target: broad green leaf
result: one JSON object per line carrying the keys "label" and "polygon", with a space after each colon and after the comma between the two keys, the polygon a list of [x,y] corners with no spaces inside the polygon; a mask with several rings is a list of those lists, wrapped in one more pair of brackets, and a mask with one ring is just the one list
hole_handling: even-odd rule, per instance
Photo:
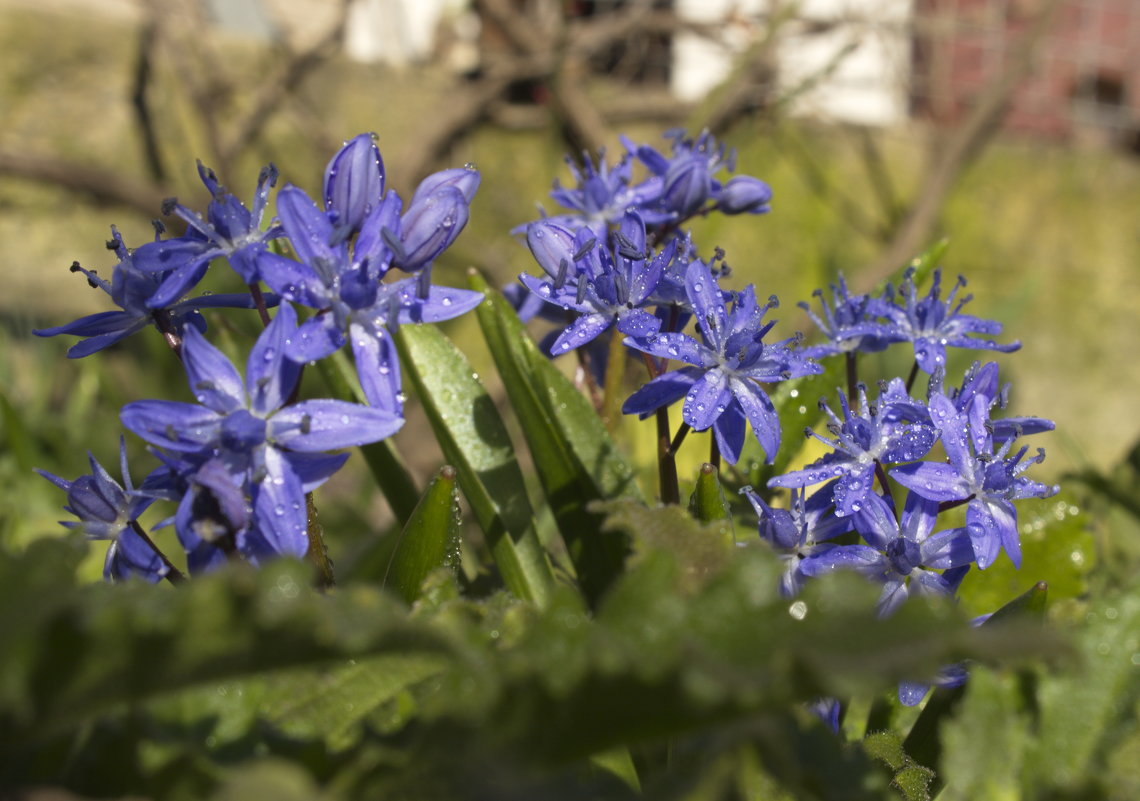
{"label": "broad green leaf", "polygon": [[547,602],[554,576],[537,534],[533,513],[510,439],[495,405],[464,356],[436,327],[425,325],[402,325],[396,339],[402,360],[447,461],[457,469],[460,487],[485,535],[506,586],[519,597],[543,605]]}
{"label": "broad green leaf", "polygon": [[[904,746],[908,755],[919,764],[929,768],[937,768],[942,754],[942,727],[957,708],[966,689],[960,686],[951,688],[938,687],[934,689],[904,741]],[[991,615],[981,626],[982,630],[1000,635],[1010,627],[1025,624],[1041,626],[1044,619],[1048,587],[1043,583],[1038,583]],[[947,777],[940,774],[935,777],[932,787],[934,794],[945,782]]]}
{"label": "broad green leaf", "polygon": [[483,277],[473,271],[469,275],[469,286],[486,294],[486,299],[477,309],[478,320],[532,454],[538,475],[586,596],[595,602],[620,571],[627,548],[624,539],[600,534],[600,518],[586,507],[593,500],[640,497],[631,469],[621,456],[593,406],[533,343],[515,312],[502,295],[490,289]]}
{"label": "broad green leaf", "polygon": [[[1135,751],[1136,712],[1140,702],[1140,592],[1134,583],[1129,591],[1104,598],[1091,605],[1076,631],[1083,663],[1060,673],[1040,675],[1036,692],[1037,713],[1023,773],[1025,797],[1041,797],[1048,789],[1078,797],[1084,787],[1101,787],[1107,798],[1129,798],[1108,781],[1109,770],[1121,748],[1130,746]],[[1131,781],[1136,782],[1135,762]]]}
{"label": "broad green leaf", "polygon": [[424,580],[432,570],[444,566],[455,567],[459,545],[459,522],[456,471],[448,465],[441,469],[427,489],[402,532],[388,569],[385,584],[392,587],[409,603],[417,598]]}
{"label": "broad green leaf", "polygon": [[1019,530],[1022,547],[1022,566],[1017,569],[1008,558],[1002,557],[984,571],[973,570],[963,582],[960,595],[965,608],[974,615],[993,611],[1034,582],[1044,581],[1048,584],[1050,600],[1054,602],[1082,597],[1088,592],[1088,578],[1097,561],[1097,554],[1089,515],[1079,507],[1076,497],[1067,491],[1053,498],[1041,500],[1027,500],[1019,502]]}
{"label": "broad green leaf", "polygon": [[1020,777],[1030,734],[1025,715],[1020,707],[1016,676],[977,669],[971,677],[957,715],[939,728],[943,751],[939,769],[939,780],[946,785],[938,798],[948,801],[969,801],[984,799],[1016,801],[1021,798]]}

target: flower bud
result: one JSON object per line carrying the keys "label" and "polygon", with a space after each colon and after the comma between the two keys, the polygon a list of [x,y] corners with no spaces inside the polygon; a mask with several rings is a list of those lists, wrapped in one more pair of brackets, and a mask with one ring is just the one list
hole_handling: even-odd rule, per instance
{"label": "flower bud", "polygon": [[404,254],[396,263],[402,269],[410,272],[428,265],[453,242],[468,221],[469,209],[467,201],[461,190],[453,185],[443,184],[428,194],[414,197],[407,211],[401,219],[401,238]]}
{"label": "flower bud", "polygon": [[544,220],[540,220],[527,226],[527,244],[538,263],[549,276],[558,278],[563,261],[572,268],[575,261],[574,257],[579,248],[574,235],[560,226]]}
{"label": "flower bud", "polygon": [[384,166],[373,134],[360,134],[347,142],[330,161],[325,172],[323,195],[326,208],[338,214],[337,228],[345,233],[346,237],[359,230],[361,223],[380,200],[384,190]]}
{"label": "flower bud", "polygon": [[751,176],[739,175],[730,179],[717,194],[717,209],[727,214],[735,214],[748,213],[757,214],[770,212],[770,203],[773,192],[767,183]]}
{"label": "flower bud", "polygon": [[448,185],[453,186],[461,192],[468,203],[472,202],[481,180],[480,173],[471,165],[461,168],[449,169],[437,172],[424,179],[417,188],[410,203],[415,204],[418,200],[430,194],[442,186]]}

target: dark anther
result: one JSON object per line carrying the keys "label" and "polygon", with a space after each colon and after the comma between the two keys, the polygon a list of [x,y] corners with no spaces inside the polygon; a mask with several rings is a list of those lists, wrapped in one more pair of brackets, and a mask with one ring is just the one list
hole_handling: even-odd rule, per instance
{"label": "dark anther", "polygon": [[77,261],[73,261],[68,270],[73,273],[78,272],[82,270],[81,264]]}
{"label": "dark anther", "polygon": [[172,214],[178,203],[177,197],[168,197],[162,201],[161,211],[164,216],[168,216]]}

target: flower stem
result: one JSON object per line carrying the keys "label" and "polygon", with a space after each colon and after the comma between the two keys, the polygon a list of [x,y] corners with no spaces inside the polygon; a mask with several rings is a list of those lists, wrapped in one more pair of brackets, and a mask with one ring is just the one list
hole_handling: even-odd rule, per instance
{"label": "flower stem", "polygon": [[622,384],[626,368],[627,352],[621,335],[616,331],[611,334],[603,391],[602,416],[603,423],[611,433],[616,429],[621,417],[621,408],[620,404]]}
{"label": "flower stem", "polygon": [[248,287],[261,321],[264,327],[268,327],[269,323],[271,322],[260,285],[256,282],[248,284]]}
{"label": "flower stem", "polygon": [[162,561],[167,570],[164,577],[172,584],[177,585],[185,582],[186,578],[184,574],[170,562],[169,558],[161,551],[141,526],[136,520],[131,520],[129,524],[134,533],[148,545]]}
{"label": "flower stem", "polygon": [[856,399],[858,383],[857,362],[857,352],[850,351],[845,354],[847,385],[848,402],[852,405],[856,404]]}
{"label": "flower stem", "polygon": [[659,481],[661,500],[664,505],[677,505],[680,501],[679,484],[670,431],[668,408],[663,406],[656,411],[658,445]]}
{"label": "flower stem", "polygon": [[907,379],[906,386],[907,393],[909,394],[917,377],[919,366],[917,360],[916,360],[912,367]]}
{"label": "flower stem", "polygon": [[322,589],[328,589],[335,586],[332,561],[329,557],[323,534],[323,530],[317,518],[317,509],[314,499],[313,493],[307,493],[306,500],[308,524],[307,528],[308,544],[306,558],[315,565],[318,571],[318,580]]}

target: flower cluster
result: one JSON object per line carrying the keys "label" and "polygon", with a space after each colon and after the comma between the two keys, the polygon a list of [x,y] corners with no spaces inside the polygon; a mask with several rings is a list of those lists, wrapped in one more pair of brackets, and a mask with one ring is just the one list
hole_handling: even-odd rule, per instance
{"label": "flower cluster", "polygon": [[[758,303],[754,287],[730,288],[723,252],[703,260],[681,225],[696,215],[768,212],[772,191],[756,177],[736,176],[722,183],[717,173],[733,167],[734,156],[705,133],[692,140],[674,131],[671,155],[625,140],[626,154],[615,166],[587,161],[583,169],[571,167],[577,187],[555,186],[552,197],[569,211],[537,220],[519,229],[544,276],[519,276],[529,296],[519,298],[520,314],[527,318],[540,310],[559,326],[544,342],[552,357],[575,351],[600,379],[613,352],[606,340],[615,335],[647,364],[650,378],[623,402],[624,413],[658,417],[659,432],[669,433],[665,409],[680,400],[682,422],[669,447],[675,450],[688,430],[712,430],[712,461],[738,462],[748,426],[771,463],[782,441],[779,415],[764,385],[822,372],[816,360],[844,354],[849,386],[839,392],[837,408],[821,400],[826,432],[806,431],[829,450],[812,465],[771,478],[768,488],[791,490],[790,508],[778,508],[749,487],[743,490],[759,518],[759,532],[786,560],[781,591],[793,597],[810,578],[841,569],[854,570],[882,584],[879,611],[885,617],[913,594],[952,596],[972,564],[985,570],[1004,550],[1015,565],[1021,564],[1015,500],[1045,497],[1057,491],[1021,475],[1044,456],[1014,444],[1020,436],[1053,429],[1051,422],[1037,418],[990,418],[1007,403],[995,363],[973,365],[957,389],[944,385],[948,347],[1010,352],[1021,346],[994,341],[1002,327],[996,322],[965,314],[964,278],[943,295],[942,272],[935,268],[925,295],[920,293],[916,268],[905,270],[899,287],[889,284],[876,294],[855,294],[841,276],[827,298],[819,291],[820,313],[802,304],[824,341],[801,347],[799,336],[768,340],[774,322],[765,319],[778,300]],[[857,378],[857,354],[879,352],[898,343],[910,343],[915,362],[909,378],[884,381],[874,402]],[[925,401],[910,396],[919,370],[931,376]],[[911,683],[903,694],[908,703],[920,700],[925,688]],[[946,524],[946,511],[964,505],[964,520]],[[645,167],[646,177],[634,182],[634,162]],[[965,675],[956,668],[946,672],[955,681]]]}
{"label": "flower cluster", "polygon": [[[570,190],[556,183],[551,196],[573,212],[547,217],[524,226],[526,243],[545,276],[520,275],[521,284],[564,326],[544,342],[552,356],[587,346],[581,357],[599,374],[604,370],[610,347],[590,348],[603,333],[618,331],[628,349],[645,354],[652,379],[624,403],[623,412],[649,416],[683,398],[683,424],[696,431],[713,430],[718,449],[730,463],[739,460],[748,423],[771,460],[780,444],[780,425],[774,407],[760,385],[820,371],[796,346],[797,338],[763,342],[774,323],[763,319],[776,300],[759,306],[752,285],[739,292],[720,287],[720,279],[730,273],[720,252],[703,261],[680,226],[692,217],[717,211],[728,214],[768,212],[772,192],[766,183],[750,176],[735,176],[722,184],[716,174],[734,166],[734,155],[705,132],[693,140],[676,131],[666,135],[674,142],[670,158],[651,147],[624,140],[627,152],[615,167],[587,162],[583,170],[571,167],[579,186]],[[524,320],[540,310],[529,299],[517,300]],[[649,174],[639,183],[632,183],[634,161],[640,162]],[[683,332],[689,320],[695,320],[695,336]],[[688,365],[670,371],[671,360]]]}
{"label": "flower cluster", "polygon": [[[106,291],[119,310],[92,315],[63,326],[35,331],[42,336],[69,334],[84,338],[68,352],[74,358],[97,352],[150,325],[158,328],[182,361],[195,403],[147,399],[127,404],[121,412],[122,425],[146,441],[161,464],[135,489],[123,465],[125,486],[118,485],[93,458],[92,474],[70,481],[44,474],[68,493],[72,523],[93,538],[112,541],[104,575],[115,580],[136,574],[154,582],[177,571],[138,524],[139,515],[156,501],[170,502],[176,511],[160,525],[173,525],[191,573],[207,570],[230,558],[257,563],[281,555],[303,556],[310,549],[308,493],[328,479],[348,458],[340,449],[380,441],[403,424],[400,371],[392,333],[399,324],[447,320],[475,307],[481,294],[432,284],[432,264],[464,228],[480,176],[472,167],[442,171],[423,180],[406,205],[396,192],[385,188],[385,169],[373,136],[364,133],[347,142],[328,164],[319,203],[296,186],[286,185],[275,195],[276,218],[264,222],[278,173],[272,165],[261,171],[250,209],[226,190],[211,170],[199,164],[198,174],[212,197],[204,217],[171,198],[162,209],[187,225],[185,234],[164,239],[165,227],[156,222],[157,238],[131,251],[114,228],[108,247],[119,257],[110,283],[76,265],[93,285]],[[350,342],[366,405],[333,399],[297,400],[303,365],[328,356]],[[248,353],[244,376],[205,336],[204,308],[257,308],[266,326]],[[224,260],[250,289],[247,295],[192,295],[214,260]],[[293,304],[311,311],[302,321]],[[280,306],[271,322],[268,308]]]}
{"label": "flower cluster", "polygon": [[[792,489],[791,510],[775,509],[750,487],[742,489],[759,517],[759,535],[779,552],[786,563],[781,589],[788,597],[797,594],[807,579],[842,569],[853,570],[881,584],[879,614],[889,615],[914,594],[952,597],[972,564],[985,570],[1003,550],[1017,567],[1021,561],[1015,500],[1048,497],[1058,490],[1021,476],[1025,469],[1043,459],[1043,450],[1026,459],[1027,447],[1012,450],[1019,436],[1053,429],[1052,422],[1038,418],[991,419],[992,410],[1005,406],[1006,388],[999,389],[997,364],[974,364],[957,390],[946,390],[939,371],[924,403],[910,397],[899,379],[883,385],[876,403],[869,403],[866,387],[858,385],[859,407],[853,411],[844,392],[839,394],[842,418],[823,402],[830,438],[809,429],[806,433],[824,442],[831,450],[808,467],[772,478],[768,487]],[[964,524],[939,527],[945,511],[965,505]],[[918,703],[924,695],[911,683],[900,696],[906,703]],[[950,671],[957,681],[963,678],[962,671]]]}

